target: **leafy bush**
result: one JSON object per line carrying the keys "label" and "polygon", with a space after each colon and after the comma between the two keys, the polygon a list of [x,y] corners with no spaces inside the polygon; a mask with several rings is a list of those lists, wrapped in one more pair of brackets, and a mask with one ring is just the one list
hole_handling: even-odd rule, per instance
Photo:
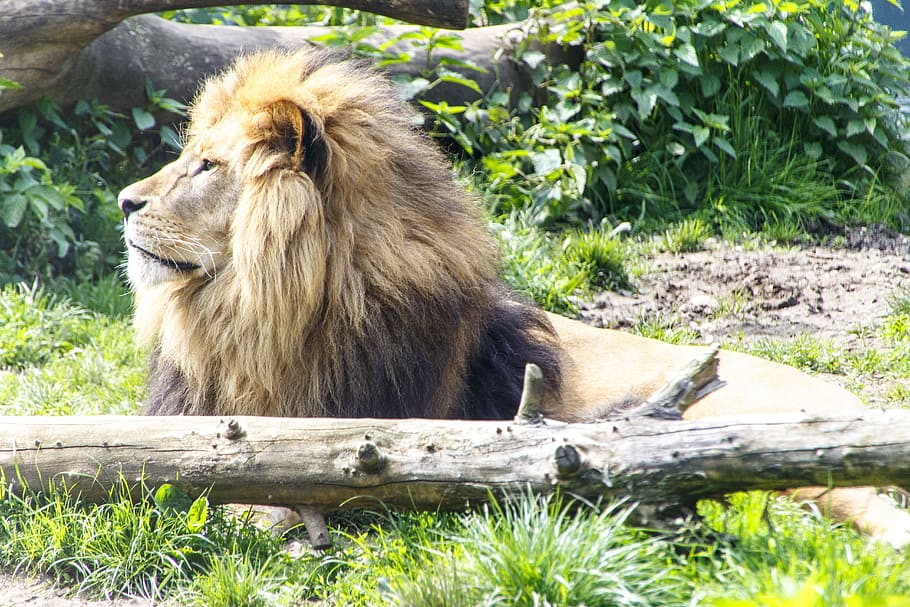
{"label": "leafy bush", "polygon": [[584,54],[580,65],[551,64],[531,39],[518,53],[546,95],[546,104],[534,110],[529,96],[510,108],[505,93],[495,93],[484,101],[458,108],[431,106],[444,130],[458,124],[457,140],[471,157],[468,165],[487,173],[498,211],[530,206],[539,221],[573,223],[585,218],[674,219],[701,208],[711,220],[754,226],[791,215],[801,218],[823,215],[842,220],[873,219],[896,221],[898,212],[907,206],[907,194],[889,187],[889,170],[908,166],[908,117],[898,111],[898,98],[910,94],[910,64],[891,44],[898,38],[850,1],[809,0],[802,2],[683,0],[600,0],[556,7],[540,17],[539,42],[578,46]]}
{"label": "leafy bush", "polygon": [[24,148],[3,144],[0,132],[0,227],[0,272],[11,273],[17,268],[27,265],[38,267],[48,264],[51,257],[63,258],[76,238],[69,223],[69,210],[84,211],[84,206],[79,198],[73,195],[74,188],[68,184],[55,182],[46,164],[38,158],[26,155]]}
{"label": "leafy bush", "polygon": [[79,101],[71,111],[64,112],[58,105],[46,100],[18,111],[16,124],[0,131],[0,282],[14,282],[35,277],[48,278],[63,274],[88,279],[107,275],[121,261],[120,216],[116,203],[117,192],[126,184],[160,164],[168,152],[180,149],[179,135],[167,125],[157,128],[156,113],[181,113],[184,107],[148,84],[147,88],[148,106],[132,108],[128,117],[96,102]]}

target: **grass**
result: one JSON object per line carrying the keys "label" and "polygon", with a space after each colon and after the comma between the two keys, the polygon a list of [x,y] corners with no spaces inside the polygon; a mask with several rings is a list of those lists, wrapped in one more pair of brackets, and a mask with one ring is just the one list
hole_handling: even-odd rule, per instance
{"label": "grass", "polygon": [[[33,286],[19,285],[7,286],[0,290],[0,414],[9,415],[35,414],[73,415],[134,413],[143,395],[145,356],[133,342],[123,288],[110,277],[97,285],[63,285],[63,291],[70,295],[62,295]],[[92,312],[74,302],[80,299],[92,302],[104,312]]]}
{"label": "grass", "polygon": [[502,258],[503,277],[514,290],[543,308],[558,313],[575,313],[580,298],[599,290],[631,288],[630,275],[630,260],[633,256],[629,244],[614,235],[608,225],[569,230],[559,235],[539,229],[522,213],[513,213],[490,225],[498,239]]}
{"label": "grass", "polygon": [[[0,567],[46,574],[87,596],[139,596],[182,607],[296,605],[312,599],[339,606],[678,606],[748,607],[753,606],[842,607],[904,606],[910,593],[910,556],[871,544],[851,530],[780,498],[752,491],[698,504],[700,517],[673,534],[634,527],[628,520],[631,505],[592,506],[561,497],[519,496],[465,513],[385,512],[335,517],[332,528],[337,547],[329,553],[289,555],[284,542],[201,501],[172,502],[122,483],[103,505],[84,504],[61,488],[24,496],[12,495],[0,482]],[[0,411],[4,414],[132,413],[142,396],[144,356],[132,341],[123,287],[113,277],[92,285],[61,283],[43,289],[32,286],[5,287],[0,292],[5,324],[0,332],[0,347],[7,357],[0,375]],[[899,380],[910,379],[910,338],[906,330],[910,295],[898,294],[892,304],[892,313],[880,326],[863,329],[869,337],[883,337],[890,347],[856,355],[812,336],[758,343],[752,352],[812,371],[847,375],[884,374],[895,379],[894,400],[910,400],[910,388]],[[514,241],[505,256],[506,267],[524,267],[522,280],[545,293],[547,271],[575,271],[579,286],[591,285],[593,264],[625,277],[635,244],[618,240],[604,227],[572,233],[560,240],[513,220],[502,226],[499,238]],[[635,328],[637,333],[677,343],[691,343],[697,336],[670,317],[642,319]],[[731,295],[728,312],[735,314],[741,298]],[[573,296],[561,286],[556,291],[568,304]],[[292,539],[306,536],[299,528],[288,533]]]}

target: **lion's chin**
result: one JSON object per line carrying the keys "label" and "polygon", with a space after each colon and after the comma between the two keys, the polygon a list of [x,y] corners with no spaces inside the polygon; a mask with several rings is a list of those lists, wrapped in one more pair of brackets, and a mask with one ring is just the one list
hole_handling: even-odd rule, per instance
{"label": "lion's chin", "polygon": [[164,282],[168,282],[186,280],[205,273],[199,265],[188,262],[169,260],[158,256],[129,241],[127,269],[127,274],[131,285],[135,288],[149,288]]}

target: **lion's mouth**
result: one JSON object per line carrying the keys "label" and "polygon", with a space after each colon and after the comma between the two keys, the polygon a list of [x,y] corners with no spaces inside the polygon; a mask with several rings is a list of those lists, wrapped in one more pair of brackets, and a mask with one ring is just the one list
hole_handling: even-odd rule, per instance
{"label": "lion's mouth", "polygon": [[128,245],[150,260],[170,268],[183,272],[190,272],[199,269],[199,265],[190,262],[173,260],[163,258],[139,246],[131,240],[128,240]]}

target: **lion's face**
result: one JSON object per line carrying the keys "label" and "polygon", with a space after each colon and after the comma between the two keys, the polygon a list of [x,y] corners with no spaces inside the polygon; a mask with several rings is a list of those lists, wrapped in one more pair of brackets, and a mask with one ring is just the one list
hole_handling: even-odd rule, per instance
{"label": "lion's face", "polygon": [[180,157],[150,177],[129,186],[121,193],[119,202],[125,217],[125,239],[128,249],[128,277],[135,287],[150,287],[162,282],[214,277],[228,263],[230,222],[240,194],[239,178],[216,148],[198,141],[185,148]]}

